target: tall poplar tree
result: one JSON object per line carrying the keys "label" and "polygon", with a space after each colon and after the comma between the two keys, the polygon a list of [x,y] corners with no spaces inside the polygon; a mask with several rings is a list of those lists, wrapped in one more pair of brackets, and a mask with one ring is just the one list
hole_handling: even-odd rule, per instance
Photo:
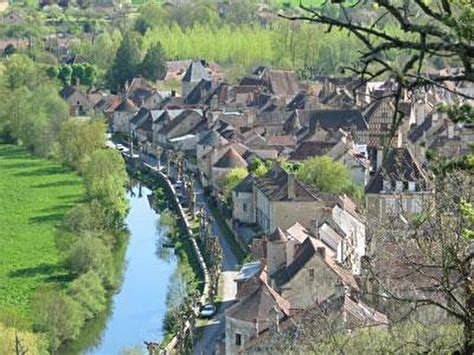
{"label": "tall poplar tree", "polygon": [[164,78],[167,69],[165,61],[165,54],[160,42],[158,43],[149,48],[142,63],[140,72],[144,78],[151,81],[155,81]]}

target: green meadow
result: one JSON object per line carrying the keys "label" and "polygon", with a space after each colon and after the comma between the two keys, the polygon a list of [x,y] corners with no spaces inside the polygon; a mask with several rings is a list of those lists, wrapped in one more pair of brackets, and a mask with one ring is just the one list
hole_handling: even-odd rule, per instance
{"label": "green meadow", "polygon": [[18,311],[29,318],[29,304],[35,289],[48,285],[62,287],[68,280],[68,275],[61,265],[62,255],[55,245],[56,228],[61,222],[66,212],[83,197],[83,185],[80,177],[71,170],[51,161],[34,158],[24,149],[17,146],[0,144],[0,310],[9,310]]}

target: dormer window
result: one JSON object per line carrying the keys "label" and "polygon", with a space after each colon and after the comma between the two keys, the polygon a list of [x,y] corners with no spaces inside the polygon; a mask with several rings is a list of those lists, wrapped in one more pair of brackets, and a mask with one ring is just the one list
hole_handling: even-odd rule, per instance
{"label": "dormer window", "polygon": [[403,182],[401,181],[396,181],[395,190],[396,192],[400,192],[403,191]]}
{"label": "dormer window", "polygon": [[412,181],[409,181],[408,184],[408,191],[411,192],[415,192],[416,190],[416,182]]}
{"label": "dormer window", "polygon": [[382,188],[383,192],[390,192],[391,188],[391,182],[388,180],[383,180],[383,186]]}

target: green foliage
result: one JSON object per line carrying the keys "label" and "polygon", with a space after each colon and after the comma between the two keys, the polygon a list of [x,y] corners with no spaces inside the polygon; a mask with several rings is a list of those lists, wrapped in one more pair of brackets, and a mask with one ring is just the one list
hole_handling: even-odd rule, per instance
{"label": "green foliage", "polygon": [[139,67],[141,62],[141,55],[139,39],[135,32],[127,32],[124,37],[120,46],[118,49],[108,76],[108,82],[111,88],[115,90],[122,88],[127,81],[131,81],[139,71]]}
{"label": "green foliage", "polygon": [[102,236],[107,231],[106,216],[104,209],[97,200],[92,200],[90,202],[79,204],[74,207],[65,216],[62,229],[71,233],[78,235],[83,235]]}
{"label": "green foliage", "polygon": [[71,85],[72,79],[73,70],[72,70],[71,66],[67,65],[64,66],[63,65],[59,71],[59,72],[58,78],[60,79],[64,86],[66,86]]}
{"label": "green foliage", "polygon": [[57,66],[51,66],[47,68],[46,73],[50,79],[54,79],[58,77],[60,72],[60,71]]}
{"label": "green foliage", "polygon": [[343,163],[335,161],[329,156],[307,158],[302,162],[296,174],[298,178],[322,192],[337,194],[342,193],[349,193],[351,196],[360,197],[360,192],[361,190],[354,186],[349,172]]}
{"label": "green foliage", "polygon": [[254,173],[256,176],[261,177],[267,174],[273,164],[271,160],[267,160],[265,161],[259,158],[255,158],[251,163],[248,168],[248,171]]}
{"label": "green foliage", "polygon": [[16,348],[27,350],[27,355],[35,355],[46,354],[48,346],[46,338],[40,334],[35,334],[31,332],[4,325],[0,323],[0,354],[14,354]]}
{"label": "green foliage", "polygon": [[152,81],[156,81],[160,79],[163,79],[166,74],[167,68],[165,61],[165,55],[161,45],[158,41],[158,43],[149,48],[140,67],[140,72],[143,77],[148,80]]}
{"label": "green foliage", "polygon": [[160,225],[164,228],[165,228],[167,232],[170,237],[175,237],[178,230],[177,221],[177,217],[171,210],[167,209],[166,209],[161,212],[160,217]]}
{"label": "green foliage", "polygon": [[118,151],[107,149],[102,149],[94,152],[84,168],[84,177],[86,188],[86,196],[89,201],[96,199],[106,211],[107,215],[107,225],[113,228],[120,228],[128,210],[128,204],[124,192],[124,188],[128,180],[127,174],[125,170],[123,159]]}
{"label": "green foliage", "polygon": [[224,196],[228,199],[232,197],[232,192],[235,188],[248,174],[248,173],[247,169],[243,168],[234,168],[229,172],[227,173],[222,182],[222,187]]}
{"label": "green foliage", "polygon": [[81,178],[66,168],[56,163],[32,157],[24,148],[10,145],[0,145],[0,169],[1,173],[0,184],[0,251],[0,285],[8,285],[8,287],[0,287],[0,310],[14,309],[21,315],[31,318],[30,300],[34,290],[46,284],[62,284],[65,280],[66,272],[60,263],[62,258],[61,252],[55,247],[56,227],[63,217],[82,198],[83,190]]}
{"label": "green foliage", "polygon": [[111,251],[100,238],[82,236],[72,245],[66,259],[66,266],[74,275],[81,275],[94,270],[100,277],[104,283],[105,287],[110,288],[116,287],[118,282],[113,265],[113,261]]}
{"label": "green foliage", "polygon": [[6,86],[7,89],[12,90],[18,89],[22,87],[26,87],[31,88],[38,84],[41,79],[36,67],[35,63],[28,57],[24,55],[20,54],[14,54],[6,59],[3,63],[6,69],[2,78],[2,84]]}
{"label": "green foliage", "polygon": [[94,121],[90,121],[78,120],[73,118],[66,121],[62,126],[59,136],[58,144],[59,142],[58,155],[59,159],[67,165],[72,167],[79,172],[83,172],[84,168],[94,152],[104,146],[105,140],[105,126],[104,122],[98,120]]}
{"label": "green foliage", "polygon": [[37,293],[34,298],[33,303],[33,308],[35,316],[35,329],[46,333],[48,337],[50,345],[50,349],[54,351],[59,347],[61,343],[67,340],[72,340],[77,337],[84,322],[83,313],[80,305],[70,297],[61,292],[50,290],[44,290]]}
{"label": "green foliage", "polygon": [[106,309],[106,291],[102,284],[102,280],[93,269],[74,280],[67,289],[67,294],[74,300],[82,306],[85,320],[90,319],[101,312]]}

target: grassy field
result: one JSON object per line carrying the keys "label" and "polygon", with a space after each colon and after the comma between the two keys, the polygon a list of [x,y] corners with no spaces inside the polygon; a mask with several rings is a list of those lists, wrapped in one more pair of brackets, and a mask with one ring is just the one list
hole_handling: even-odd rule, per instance
{"label": "grassy field", "polygon": [[0,309],[11,309],[21,311],[24,315],[29,316],[29,301],[36,288],[47,284],[60,285],[67,281],[67,276],[59,264],[61,257],[55,246],[56,227],[61,221],[65,213],[80,200],[83,190],[81,178],[68,169],[50,161],[37,159],[28,154],[25,150],[17,146],[0,144]]}

